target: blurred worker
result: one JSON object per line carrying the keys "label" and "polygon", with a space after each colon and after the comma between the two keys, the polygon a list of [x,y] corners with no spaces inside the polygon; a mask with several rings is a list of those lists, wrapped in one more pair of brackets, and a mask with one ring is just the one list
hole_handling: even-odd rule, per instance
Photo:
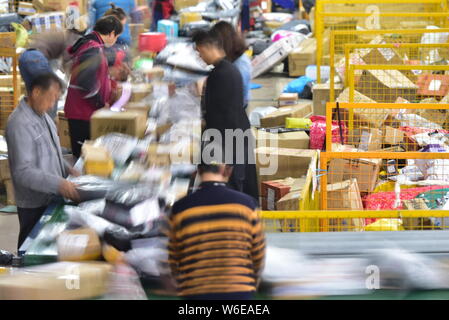
{"label": "blurred worker", "polygon": [[252,69],[250,58],[245,53],[247,47],[244,39],[235,29],[229,22],[221,21],[213,26],[212,30],[216,32],[220,36],[227,59],[234,64],[240,72],[243,80],[244,100],[244,108],[247,108],[250,98],[250,85]]}
{"label": "blurred worker", "polygon": [[[123,82],[126,81],[131,71],[129,64],[130,62],[129,49],[128,45],[116,42],[116,44],[109,48],[105,48],[105,52],[108,62],[109,69],[111,76],[114,80]],[[127,16],[125,12],[122,8],[117,7],[111,3],[111,8],[105,12],[104,16],[112,15],[119,19],[124,27],[126,26]]]}
{"label": "blurred worker", "polygon": [[152,20],[151,31],[157,31],[157,25],[159,20],[168,19],[170,19],[171,15],[174,13],[174,9],[173,0],[153,0],[151,5],[150,6],[152,9]]}
{"label": "blurred worker", "polygon": [[56,126],[46,112],[52,108],[59,97],[63,86],[59,78],[54,73],[44,73],[33,79],[26,97],[21,100],[19,105],[9,117],[6,129],[6,139],[8,147],[9,162],[17,207],[20,226],[20,231],[18,243],[19,249],[55,195],[61,195],[66,198],[77,201],[79,196],[75,185],[65,179],[69,174],[76,176],[80,175],[63,159]]}
{"label": "blurred worker", "polygon": [[[28,91],[34,78],[42,74],[51,72],[59,67],[58,64],[61,62],[65,72],[70,71],[70,57],[66,51],[68,47],[74,44],[78,39],[82,37],[87,27],[87,23],[81,18],[77,20],[72,28],[62,31],[58,31],[46,32],[35,34],[31,37],[27,50],[22,53],[19,59],[19,68],[21,76]],[[54,107],[48,112],[52,119],[55,119],[57,114],[57,102]]]}
{"label": "blurred worker", "polygon": [[120,36],[117,41],[118,44],[130,46],[132,41],[129,26],[127,19],[130,15],[136,8],[136,4],[135,0],[93,0],[91,4],[90,10],[90,14],[91,22],[94,24],[101,18],[109,11],[108,15],[112,15],[111,14],[110,10],[120,9],[125,15],[124,19],[120,19],[124,26],[123,32]]}
{"label": "blurred worker", "polygon": [[68,120],[72,151],[75,157],[79,157],[81,153],[81,147],[85,140],[90,139],[90,119],[93,113],[100,108],[109,107],[113,101],[112,89],[113,85],[109,75],[108,64],[104,51],[104,47],[110,47],[114,45],[117,39],[123,30],[121,22],[115,16],[106,16],[97,21],[93,32],[78,40],[73,46],[68,49],[73,59],[73,63],[70,84],[65,104],[65,115]]}
{"label": "blurred worker", "polygon": [[[221,135],[222,147],[227,156],[226,163],[234,165],[233,174],[230,179],[229,184],[233,189],[243,192],[253,197],[256,202],[259,198],[254,151],[255,145],[254,138],[251,132],[249,119],[244,109],[244,97],[242,76],[236,67],[226,59],[226,55],[219,35],[215,32],[198,31],[193,38],[196,48],[204,62],[215,67],[206,80],[205,91],[202,100],[203,115],[205,123],[205,135],[212,134],[216,129]],[[237,133],[238,128],[247,134],[243,145],[238,145],[238,138],[226,139],[226,131],[233,131]]]}
{"label": "blurred worker", "polygon": [[231,189],[225,185],[232,173],[232,167],[224,164],[202,164],[197,167],[202,183],[196,192],[180,200],[173,205],[170,221],[171,228],[169,239],[169,261],[173,275],[177,283],[179,295],[187,299],[206,300],[247,300],[252,299],[257,287],[264,264],[265,254],[265,238],[259,217],[254,202],[251,197]]}

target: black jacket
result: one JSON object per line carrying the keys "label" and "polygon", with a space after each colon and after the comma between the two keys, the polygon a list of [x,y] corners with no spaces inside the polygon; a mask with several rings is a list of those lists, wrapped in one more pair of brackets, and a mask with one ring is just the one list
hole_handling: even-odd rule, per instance
{"label": "black jacket", "polygon": [[207,79],[204,104],[205,112],[204,117],[206,124],[206,129],[217,129],[224,134],[224,129],[240,129],[245,130],[250,129],[250,123],[244,107],[244,100],[243,83],[241,75],[237,68],[229,61],[224,59],[217,64]]}

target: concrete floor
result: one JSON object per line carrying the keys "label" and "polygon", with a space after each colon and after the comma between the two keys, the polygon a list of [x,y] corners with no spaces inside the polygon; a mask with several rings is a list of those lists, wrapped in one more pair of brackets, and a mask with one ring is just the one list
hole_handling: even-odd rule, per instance
{"label": "concrete floor", "polygon": [[[249,114],[254,108],[264,106],[275,106],[277,103],[277,98],[287,83],[293,80],[293,78],[289,78],[285,74],[275,73],[270,73],[251,81],[254,83],[262,85],[262,88],[250,91],[252,96],[248,109]],[[0,250],[6,250],[16,254],[17,241],[19,229],[19,226],[17,214],[8,214],[0,213]]]}

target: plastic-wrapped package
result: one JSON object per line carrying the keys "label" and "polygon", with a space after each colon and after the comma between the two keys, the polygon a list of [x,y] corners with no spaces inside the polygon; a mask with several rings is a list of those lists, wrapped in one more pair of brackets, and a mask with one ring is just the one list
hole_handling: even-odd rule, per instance
{"label": "plastic-wrapped package", "polygon": [[[401,210],[404,209],[403,202],[397,207],[395,207],[396,202],[396,198],[395,191],[387,192],[374,193],[367,196],[362,199],[366,210],[392,210],[397,209]],[[400,191],[400,200],[411,200],[415,198],[420,194],[429,191],[436,190],[449,187],[449,186],[429,186],[414,188],[405,189]]]}
{"label": "plastic-wrapped package", "polygon": [[132,161],[120,176],[119,180],[121,181],[136,182],[140,180],[140,178],[146,170],[146,167],[142,164],[138,162]]}
{"label": "plastic-wrapped package", "polygon": [[165,190],[170,184],[170,182],[172,178],[171,172],[163,168],[155,167],[148,169],[144,172],[140,178],[140,182],[143,183],[154,183],[159,185],[160,186],[160,190]]}
{"label": "plastic-wrapped package", "polygon": [[[310,130],[310,139],[311,137],[310,145],[310,149],[317,149],[322,150],[324,146],[326,135],[326,118],[323,116],[314,116],[310,118],[313,122]],[[340,126],[338,125],[338,121],[332,121],[332,143],[341,143],[340,130]],[[342,122],[342,131],[344,143],[343,144],[347,143],[348,130],[345,124]]]}
{"label": "plastic-wrapped package", "polygon": [[149,239],[132,240],[132,249],[125,254],[125,260],[140,272],[149,275],[154,276],[169,275],[170,271],[168,263],[167,238],[157,237]]}
{"label": "plastic-wrapped package", "polygon": [[129,229],[142,225],[144,225],[148,229],[152,229],[152,222],[160,217],[161,212],[160,211],[159,203],[157,198],[152,198],[135,205],[129,206],[108,201],[106,203],[105,209],[101,215],[104,219]]}
{"label": "plastic-wrapped package", "polygon": [[65,213],[69,216],[69,225],[75,225],[84,227],[88,227],[94,230],[102,238],[107,229],[113,227],[114,224],[86,210],[84,210],[79,207],[65,206],[64,209]]}
{"label": "plastic-wrapped package", "polygon": [[8,252],[9,251],[0,250],[0,266],[7,266],[11,265],[13,260],[14,256],[12,253]]}
{"label": "plastic-wrapped package", "polygon": [[111,202],[128,206],[133,206],[143,201],[153,198],[159,194],[159,190],[160,186],[156,184],[144,183],[137,184],[124,184],[118,185],[110,189],[106,195],[106,199]]}
{"label": "plastic-wrapped package", "polygon": [[441,126],[430,121],[418,115],[414,114],[405,113],[406,110],[402,110],[396,115],[395,119],[401,121],[400,123],[401,127],[407,127],[405,126],[412,127],[425,128],[437,130],[442,130]]}
{"label": "plastic-wrapped package", "polygon": [[5,137],[4,136],[0,136],[0,153],[2,154],[6,154],[8,153],[8,149]]}
{"label": "plastic-wrapped package", "polygon": [[123,227],[113,224],[107,228],[104,232],[103,236],[103,240],[108,244],[120,251],[125,252],[129,251],[131,248],[131,242],[133,235],[127,230]]}
{"label": "plastic-wrapped package", "polygon": [[127,135],[116,133],[112,133],[101,137],[95,140],[94,146],[102,146],[106,148],[110,153],[115,162],[120,166],[125,164],[130,157],[136,147],[138,143],[138,139]]}
{"label": "plastic-wrapped package", "polygon": [[258,107],[256,108],[250,113],[249,118],[251,126],[261,127],[260,126],[260,119],[278,110],[277,108],[270,106],[266,106],[268,107]]}
{"label": "plastic-wrapped package", "polygon": [[80,196],[81,202],[83,202],[105,198],[105,197],[109,190],[116,188],[121,183],[110,180],[105,179],[95,176],[83,175],[85,176],[74,177],[70,177],[67,179],[77,185],[77,190]]}
{"label": "plastic-wrapped package", "polygon": [[199,142],[201,139],[201,120],[185,120],[174,124],[168,131],[161,135],[159,142],[163,144],[178,143],[182,141],[185,143],[190,143],[195,141]]}
{"label": "plastic-wrapped package", "polygon": [[123,263],[121,263],[114,266],[114,270],[110,274],[107,294],[105,295],[104,300],[146,300],[148,299],[143,288],[138,275],[133,268]]}
{"label": "plastic-wrapped package", "polygon": [[170,43],[160,52],[156,58],[155,62],[158,64],[167,64],[171,66],[185,69],[196,72],[203,73],[205,76],[211,69],[211,67],[207,66],[201,58],[198,55],[194,49],[192,43],[188,42],[180,42],[176,43]]}

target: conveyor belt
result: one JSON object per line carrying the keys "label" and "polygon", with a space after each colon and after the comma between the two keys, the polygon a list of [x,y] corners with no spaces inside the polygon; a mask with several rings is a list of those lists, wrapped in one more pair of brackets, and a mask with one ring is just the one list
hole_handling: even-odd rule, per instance
{"label": "conveyor belt", "polygon": [[311,255],[322,255],[341,256],[366,254],[373,250],[391,249],[396,248],[415,253],[422,253],[428,255],[449,256],[449,231],[437,230],[430,231],[410,231],[388,232],[327,232],[305,233],[266,233],[268,246],[297,250],[304,254]]}

